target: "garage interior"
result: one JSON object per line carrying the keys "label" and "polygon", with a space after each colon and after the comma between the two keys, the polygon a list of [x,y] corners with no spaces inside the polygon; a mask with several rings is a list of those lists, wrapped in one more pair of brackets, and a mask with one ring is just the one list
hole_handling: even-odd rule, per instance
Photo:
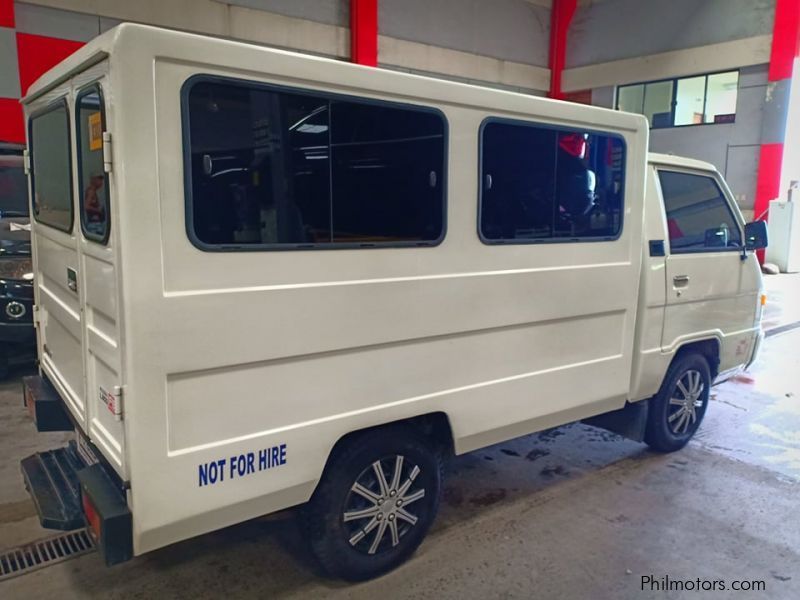
{"label": "garage interior", "polygon": [[[0,0],[0,144],[22,148],[26,138],[20,100],[39,76],[93,38],[120,23],[128,21],[224,37],[410,73],[643,114],[650,122],[650,150],[710,161],[726,179],[746,220],[770,222],[771,245],[763,256],[767,302],[763,325],[767,338],[755,366],[713,389],[709,413],[695,440],[678,454],[659,455],[611,433],[580,423],[534,434],[455,458],[450,465],[442,509],[428,541],[408,564],[377,580],[352,586],[322,578],[305,550],[290,510],[164,548],[110,569],[91,551],[20,576],[0,577],[0,596],[11,598],[220,597],[396,597],[621,598],[692,597],[659,589],[663,578],[752,582],[752,590],[708,594],[714,597],[798,598],[800,594],[800,287],[800,218],[795,207],[800,179],[800,0],[280,0]],[[36,369],[24,360],[0,384],[0,554],[52,534],[41,527],[19,471],[19,461],[31,453],[64,444],[70,434],[37,434],[22,406],[21,378]]]}

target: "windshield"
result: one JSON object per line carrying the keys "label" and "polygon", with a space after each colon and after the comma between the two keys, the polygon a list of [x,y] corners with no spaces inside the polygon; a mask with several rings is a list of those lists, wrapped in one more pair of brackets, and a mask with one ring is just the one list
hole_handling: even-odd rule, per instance
{"label": "windshield", "polygon": [[21,217],[28,216],[28,198],[27,179],[24,172],[22,152],[4,152],[0,149],[0,217]]}

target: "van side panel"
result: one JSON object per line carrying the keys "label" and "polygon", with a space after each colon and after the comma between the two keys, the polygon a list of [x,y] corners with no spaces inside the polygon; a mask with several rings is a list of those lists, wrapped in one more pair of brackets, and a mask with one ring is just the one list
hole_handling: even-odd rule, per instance
{"label": "van side panel", "polygon": [[[126,412],[136,553],[308,500],[335,442],[350,431],[434,411],[448,414],[458,452],[623,406],[629,391],[641,256],[642,210],[647,132],[643,118],[367,69],[177,33],[124,28],[112,57],[112,85],[118,91],[116,163],[122,165],[120,211],[123,282],[122,318],[126,324]],[[431,106],[445,113],[449,126],[447,236],[439,247],[275,252],[203,252],[189,242],[185,222],[180,87],[198,72]],[[530,119],[621,134],[627,145],[626,205],[623,232],[618,241],[486,246],[477,238],[477,172],[479,125],[488,116]],[[198,62],[213,55],[214,65]]]}

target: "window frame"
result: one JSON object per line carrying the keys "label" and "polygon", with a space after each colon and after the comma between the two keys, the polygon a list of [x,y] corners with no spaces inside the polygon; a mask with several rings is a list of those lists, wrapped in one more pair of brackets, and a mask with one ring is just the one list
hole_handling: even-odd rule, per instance
{"label": "window frame", "polygon": [[[666,241],[668,248],[667,256],[673,255],[696,254],[723,253],[735,252],[741,254],[743,248],[742,243],[744,239],[743,224],[737,215],[731,203],[731,199],[725,188],[722,186],[718,174],[710,171],[695,170],[667,165],[655,165],[657,186],[664,218]],[[720,248],[701,248],[673,249],[667,226],[667,211],[664,193],[660,177],[662,171],[687,175],[705,177],[712,180],[720,193],[727,211],[736,225],[739,233],[739,245],[735,247],[731,246]]]}
{"label": "window frame", "polygon": [[[738,83],[741,77],[741,69],[736,68],[684,76],[679,77],[667,78],[627,84],[617,86],[615,90],[614,109],[620,112],[619,101],[619,89],[639,86],[643,86],[643,104],[646,93],[646,86],[650,84],[669,82],[673,82],[672,95],[670,102],[670,124],[666,126],[661,126],[655,127],[650,123],[649,129],[664,129],[707,126],[728,125],[735,123],[738,111],[734,111],[732,120],[721,123],[712,122],[690,123],[679,125],[675,125],[675,117],[677,101],[678,83],[683,80],[692,79],[699,77],[705,77],[703,103],[703,113],[704,119],[707,105],[708,85],[709,77],[716,75],[731,73],[737,73],[737,110],[738,108]],[[642,112],[636,112],[635,114],[645,114]]]}
{"label": "window frame", "polygon": [[[93,92],[98,93],[100,100],[101,126],[104,134],[107,131],[105,101],[100,82],[96,81],[81,88],[75,96],[74,110],[77,177],[80,190],[83,190],[83,183],[82,172],[83,158],[81,150],[80,107],[80,102],[83,97]],[[106,194],[106,224],[104,236],[99,236],[86,231],[85,214],[82,202],[79,216],[82,234],[86,239],[105,246],[110,238],[111,228],[111,191],[109,185],[109,176],[104,167],[103,172]],[[101,147],[101,152],[105,151]]]}
{"label": "window frame", "polygon": [[[240,78],[200,73],[188,77],[181,86],[180,96],[181,108],[181,131],[185,216],[184,221],[187,236],[192,245],[204,252],[286,252],[308,250],[335,250],[389,248],[424,248],[440,246],[446,238],[448,226],[449,139],[449,122],[445,113],[435,106],[411,104],[303,87],[296,87]],[[309,96],[323,99],[392,108],[435,115],[440,119],[442,126],[442,141],[443,145],[441,183],[441,230],[437,239],[422,241],[362,242],[332,242],[316,243],[312,242],[268,244],[210,244],[199,239],[194,230],[194,206],[191,161],[191,142],[189,108],[189,96],[194,86],[200,83],[213,83],[267,92]],[[331,187],[329,203],[332,199],[333,191]]]}
{"label": "window frame", "polygon": [[[71,122],[69,104],[66,96],[62,96],[44,107],[31,113],[28,119],[28,146],[31,157],[30,179],[31,197],[31,215],[38,223],[69,235],[73,235],[75,210],[74,203],[74,182]],[[36,198],[36,173],[34,159],[35,146],[33,132],[33,123],[35,119],[57,110],[62,107],[65,109],[67,136],[69,191],[69,201],[70,214],[69,225],[66,229],[40,219]]]}
{"label": "window frame", "polygon": [[[573,238],[562,237],[498,240],[486,238],[482,231],[483,198],[484,192],[483,160],[484,156],[484,137],[485,129],[489,124],[497,123],[541,129],[542,128],[558,131],[574,133],[576,128],[543,122],[495,116],[490,116],[483,119],[478,130],[478,165],[477,172],[478,182],[477,225],[477,233],[480,240],[484,245],[493,246],[517,245],[552,244],[575,243],[580,242],[592,243],[618,241],[624,232],[625,224],[624,216],[626,201],[626,176],[622,177],[620,221],[618,233],[614,236],[597,236]],[[627,166],[628,149],[624,136],[618,133],[607,132],[589,128],[582,128],[581,131],[594,135],[601,135],[618,139],[622,145],[622,158],[624,174],[627,174]]]}

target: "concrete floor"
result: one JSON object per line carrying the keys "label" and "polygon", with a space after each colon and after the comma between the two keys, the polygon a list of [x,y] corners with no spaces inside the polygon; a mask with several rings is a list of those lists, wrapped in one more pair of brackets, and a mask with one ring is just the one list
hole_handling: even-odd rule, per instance
{"label": "concrete floor", "polygon": [[[260,519],[169,547],[113,568],[105,568],[95,553],[0,583],[0,598],[210,598],[218,596],[276,598],[584,598],[599,599],[712,597],[797,599],[800,589],[800,328],[769,337],[759,361],[748,373],[715,388],[707,417],[695,440],[681,452],[667,456],[650,453],[646,447],[579,423],[514,440],[455,459],[450,467],[442,510],[429,537],[409,564],[378,580],[353,586],[321,578],[305,551],[289,512]],[[44,536],[19,477],[18,460],[37,449],[60,446],[65,434],[36,434],[21,407],[19,380],[0,384],[0,549]],[[641,577],[695,580],[763,580],[766,592],[677,593],[641,590]],[[800,278],[767,280],[771,296],[800,307]],[[785,325],[794,308],[781,309],[774,301],[767,318],[773,328]]]}

